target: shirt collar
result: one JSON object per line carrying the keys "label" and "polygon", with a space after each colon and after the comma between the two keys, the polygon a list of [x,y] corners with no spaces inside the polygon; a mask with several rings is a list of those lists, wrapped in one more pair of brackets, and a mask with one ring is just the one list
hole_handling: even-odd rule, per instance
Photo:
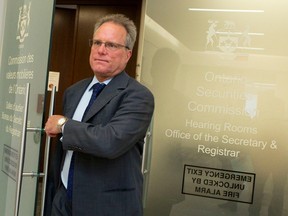
{"label": "shirt collar", "polygon": [[[99,82],[95,76],[94,76],[92,80],[88,86],[88,88],[86,89],[91,90],[91,88],[95,83],[99,83]],[[104,82],[100,82],[105,84],[108,85],[108,84],[112,79],[111,77],[110,79],[106,80]]]}

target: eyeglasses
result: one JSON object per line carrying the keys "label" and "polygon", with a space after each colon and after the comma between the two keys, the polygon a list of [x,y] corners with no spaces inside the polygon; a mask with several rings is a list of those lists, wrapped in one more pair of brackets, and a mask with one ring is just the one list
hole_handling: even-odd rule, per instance
{"label": "eyeglasses", "polygon": [[102,42],[104,41],[90,39],[89,42],[89,46],[95,48],[99,48],[103,43],[105,47],[105,48],[110,51],[115,51],[121,48],[125,48],[129,50],[130,50],[128,46],[122,45],[117,43],[109,42]]}

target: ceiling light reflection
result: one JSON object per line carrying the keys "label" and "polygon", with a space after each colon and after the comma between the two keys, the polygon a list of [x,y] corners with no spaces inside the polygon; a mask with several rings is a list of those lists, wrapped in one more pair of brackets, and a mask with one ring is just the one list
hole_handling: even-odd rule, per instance
{"label": "ceiling light reflection", "polygon": [[188,8],[189,11],[193,11],[208,12],[228,12],[243,13],[262,13],[265,11],[263,10],[248,10],[232,9],[215,9],[199,8]]}

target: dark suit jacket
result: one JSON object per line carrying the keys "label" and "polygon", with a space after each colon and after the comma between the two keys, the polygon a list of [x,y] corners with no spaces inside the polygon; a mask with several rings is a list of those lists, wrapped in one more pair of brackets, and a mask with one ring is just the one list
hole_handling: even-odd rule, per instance
{"label": "dark suit jacket", "polygon": [[[144,138],[152,116],[154,107],[154,100],[153,96],[149,90],[134,79],[129,77],[124,71],[111,80],[98,97],[86,115],[82,122],[69,119],[65,125],[62,144],[64,150],[74,150],[75,156],[73,195],[72,205],[73,207],[73,215],[78,216],[139,216],[143,215],[142,202],[142,179],[141,166]],[[76,108],[85,90],[91,81],[91,79],[86,79],[77,83],[65,90],[63,107],[65,116],[72,118]]]}

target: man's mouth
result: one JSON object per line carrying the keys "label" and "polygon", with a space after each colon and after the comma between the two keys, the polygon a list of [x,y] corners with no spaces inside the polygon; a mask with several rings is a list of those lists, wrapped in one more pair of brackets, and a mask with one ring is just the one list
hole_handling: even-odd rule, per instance
{"label": "man's mouth", "polygon": [[110,61],[103,59],[94,59],[94,61],[99,62],[103,62],[108,63]]}

